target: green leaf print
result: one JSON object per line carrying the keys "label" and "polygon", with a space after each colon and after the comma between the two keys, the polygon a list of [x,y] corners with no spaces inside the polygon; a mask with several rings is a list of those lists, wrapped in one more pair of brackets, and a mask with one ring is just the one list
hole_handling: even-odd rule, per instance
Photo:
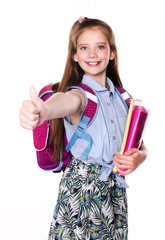
{"label": "green leaf print", "polygon": [[97,239],[104,240],[127,240],[127,209],[126,192],[117,187],[115,176],[111,175],[109,181],[99,181],[100,167],[96,165],[87,163],[86,164],[76,159],[72,159],[65,171],[62,177],[59,187],[59,194],[57,203],[55,208],[54,215],[51,225],[49,235],[49,240],[93,240]]}

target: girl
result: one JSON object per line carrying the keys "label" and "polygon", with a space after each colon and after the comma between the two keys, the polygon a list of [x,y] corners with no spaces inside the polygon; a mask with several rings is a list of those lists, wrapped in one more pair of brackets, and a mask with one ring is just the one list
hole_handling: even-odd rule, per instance
{"label": "girl", "polygon": [[[78,139],[71,149],[73,157],[63,174],[59,188],[59,194],[52,221],[49,234],[49,240],[62,239],[101,239],[126,240],[128,232],[127,215],[127,205],[126,192],[125,188],[121,188],[117,185],[116,176],[112,171],[113,163],[117,166],[119,174],[126,175],[132,172],[145,160],[147,154],[145,144],[141,144],[140,150],[134,148],[126,152],[123,156],[118,153],[120,149],[124,132],[127,114],[125,107],[116,92],[114,86],[122,86],[118,71],[118,58],[114,35],[110,26],[101,20],[85,18],[81,17],[71,28],[69,39],[68,55],[64,74],[58,88],[58,92],[45,102],[38,98],[34,86],[30,90],[31,100],[24,101],[20,111],[20,122],[22,126],[27,129],[32,129],[41,124],[46,120],[54,118],[53,131],[56,138],[53,137],[54,141],[54,152],[52,158],[59,160],[60,150],[63,146],[60,144],[63,138],[63,125],[65,128],[68,140],[72,137],[74,131],[85,105],[85,99],[83,93],[79,90],[67,91],[69,87],[76,85],[82,82],[94,89],[100,99],[100,104],[97,116],[92,125],[86,130],[93,139],[93,144],[86,161],[81,155],[86,145],[84,139]],[[124,173],[121,169],[127,169]]]}

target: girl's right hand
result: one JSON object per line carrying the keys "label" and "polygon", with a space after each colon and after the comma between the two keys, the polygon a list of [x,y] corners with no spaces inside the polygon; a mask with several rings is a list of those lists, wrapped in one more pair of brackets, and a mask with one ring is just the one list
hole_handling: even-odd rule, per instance
{"label": "girl's right hand", "polygon": [[34,129],[35,127],[41,125],[46,119],[47,114],[48,116],[48,109],[46,103],[41,100],[37,95],[36,89],[33,85],[30,89],[30,94],[31,100],[24,100],[20,109],[20,125],[24,128],[30,130]]}

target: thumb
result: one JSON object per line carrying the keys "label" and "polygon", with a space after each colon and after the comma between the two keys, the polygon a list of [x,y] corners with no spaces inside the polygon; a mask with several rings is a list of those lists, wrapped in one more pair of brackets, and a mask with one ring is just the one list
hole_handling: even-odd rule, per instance
{"label": "thumb", "polygon": [[33,102],[37,107],[38,103],[39,105],[40,99],[37,94],[36,88],[33,86],[31,86],[30,89],[30,96]]}
{"label": "thumb", "polygon": [[37,125],[38,125],[42,124],[45,120],[45,116],[47,116],[47,108],[45,106],[44,102],[38,97],[36,89],[34,86],[31,86],[30,89],[30,96],[34,105],[35,105],[35,109],[34,112],[36,115],[37,113],[39,117]]}

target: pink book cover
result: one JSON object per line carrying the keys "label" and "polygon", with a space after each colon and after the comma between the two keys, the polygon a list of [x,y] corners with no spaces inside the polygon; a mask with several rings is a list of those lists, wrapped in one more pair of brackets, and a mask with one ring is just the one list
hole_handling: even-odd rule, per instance
{"label": "pink book cover", "polygon": [[[142,138],[144,131],[144,130],[149,113],[150,112],[143,107],[144,106],[138,105],[141,101],[139,100],[135,100],[134,99],[135,103],[132,110],[132,114],[129,126],[126,125],[126,127],[125,131],[127,131],[127,126],[129,130],[127,138],[125,140],[123,139],[123,144],[125,144],[125,146],[123,152],[125,152],[131,149],[132,148],[139,148],[141,144]],[[123,171],[126,171],[126,169],[123,169]],[[125,143],[124,143],[125,141],[127,142]],[[122,152],[121,154],[123,154]]]}
{"label": "pink book cover", "polygon": [[148,115],[148,110],[146,110],[143,106],[135,105],[134,108],[130,125],[129,130],[129,131],[128,135],[124,152],[132,148],[139,148],[141,143],[143,133],[146,122]]}

